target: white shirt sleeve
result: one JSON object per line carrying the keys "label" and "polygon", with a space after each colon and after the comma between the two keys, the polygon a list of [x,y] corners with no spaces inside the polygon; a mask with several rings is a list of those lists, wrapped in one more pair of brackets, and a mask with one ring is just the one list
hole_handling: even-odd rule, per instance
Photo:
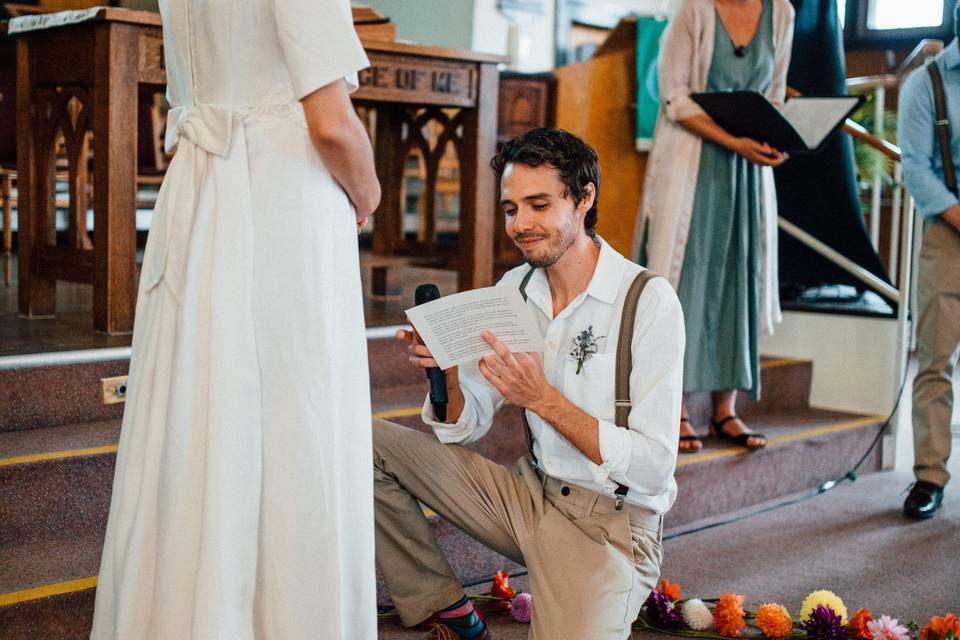
{"label": "white shirt sleeve", "polygon": [[594,474],[597,481],[612,491],[616,487],[615,482],[626,485],[633,491],[655,497],[665,491],[676,467],[678,445],[685,335],[683,314],[676,294],[665,279],[657,278],[649,283],[641,298],[635,322],[632,344],[633,368],[630,374],[630,396],[632,405],[628,419],[628,430],[600,419],[599,432],[602,465],[595,465]]}
{"label": "white shirt sleeve", "polygon": [[358,87],[357,72],[370,65],[353,25],[351,8],[348,0],[274,0],[274,14],[279,40],[296,97],[300,99],[321,88],[341,78],[345,79],[351,92]]}
{"label": "white shirt sleeve", "polygon": [[460,366],[460,384],[464,399],[464,408],[455,424],[437,421],[428,393],[425,399],[421,416],[425,424],[430,425],[439,441],[445,443],[469,443],[480,439],[490,430],[495,413],[505,404],[505,399],[493,386],[488,383],[479,370],[479,360]]}

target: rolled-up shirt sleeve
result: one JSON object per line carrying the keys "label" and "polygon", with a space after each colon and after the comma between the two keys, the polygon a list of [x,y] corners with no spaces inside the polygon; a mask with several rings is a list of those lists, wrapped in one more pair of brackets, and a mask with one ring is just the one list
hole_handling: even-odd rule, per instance
{"label": "rolled-up shirt sleeve", "polygon": [[633,367],[630,374],[630,408],[627,430],[605,420],[599,420],[599,438],[602,463],[593,467],[595,480],[612,491],[618,483],[628,486],[632,491],[655,497],[665,491],[676,467],[682,387],[683,359],[685,340],[683,313],[676,295],[665,278],[657,278],[649,283],[638,307],[632,343]]}
{"label": "rolled-up shirt sleeve", "polygon": [[424,422],[432,428],[438,440],[444,443],[469,443],[482,438],[489,430],[492,425],[495,413],[501,408],[505,401],[504,397],[491,385],[486,380],[479,371],[479,360],[460,366],[460,385],[464,398],[464,407],[457,421],[453,423],[439,422],[436,417],[428,393],[425,399],[421,415]]}
{"label": "rolled-up shirt sleeve", "polygon": [[903,178],[922,216],[928,218],[936,216],[958,203],[958,198],[948,189],[943,181],[941,163],[939,159],[940,150],[935,135],[935,112],[932,86],[926,68],[920,68],[911,73],[902,85],[898,111],[898,140],[902,153]]}

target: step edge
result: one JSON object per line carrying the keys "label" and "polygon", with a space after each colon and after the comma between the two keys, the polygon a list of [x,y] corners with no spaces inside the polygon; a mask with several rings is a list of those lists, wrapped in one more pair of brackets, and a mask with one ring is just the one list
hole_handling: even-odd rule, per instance
{"label": "step edge", "polygon": [[0,458],[0,468],[54,461],[113,454],[117,452],[118,448],[118,444],[112,444],[93,447],[55,451],[34,454],[30,454],[5,458]]}
{"label": "step edge", "polygon": [[58,596],[67,595],[96,588],[99,576],[95,575],[66,581],[41,585],[22,590],[5,593],[0,593],[0,607],[11,606]]}
{"label": "step edge", "polygon": [[[53,451],[0,458],[0,468],[12,466],[32,464],[43,462],[71,459],[75,458],[114,454],[118,449],[118,445],[114,443],[100,446]],[[417,416],[421,415],[422,407],[418,406],[387,410],[373,413],[371,417],[383,419]]]}
{"label": "step edge", "polygon": [[[130,359],[132,348],[128,347],[110,347],[37,353],[0,356],[0,370],[95,363],[99,362]],[[393,339],[398,329],[407,329],[409,325],[390,325],[386,326],[370,327],[365,329],[365,336],[367,340],[376,340]]]}
{"label": "step edge", "polygon": [[[769,438],[767,447],[782,445],[819,436],[855,429],[881,425],[886,421],[886,416],[866,416],[831,424],[822,425],[805,429],[801,429]],[[677,461],[677,468],[707,462],[723,458],[749,453],[744,447],[731,446],[720,449],[702,452],[695,454],[685,454]]]}

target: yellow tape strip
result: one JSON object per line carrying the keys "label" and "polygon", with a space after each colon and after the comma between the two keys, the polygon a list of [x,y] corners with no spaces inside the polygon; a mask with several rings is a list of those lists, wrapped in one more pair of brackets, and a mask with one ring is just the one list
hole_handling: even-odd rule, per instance
{"label": "yellow tape strip", "polygon": [[4,594],[0,594],[0,607],[49,597],[77,592],[97,587],[97,575],[84,578],[52,584]]}
{"label": "yellow tape strip", "polygon": [[114,444],[97,447],[71,450],[50,452],[30,455],[13,457],[0,459],[0,467],[22,464],[65,459],[76,457],[107,454],[116,452],[118,447]]}
{"label": "yellow tape strip", "polygon": [[[870,416],[834,424],[798,430],[790,433],[768,438],[768,446],[781,444],[847,430],[880,424],[885,420],[885,416]],[[747,453],[746,448],[734,446],[716,450],[706,451],[696,454],[683,454],[677,462],[678,467],[735,455]]]}
{"label": "yellow tape strip", "polygon": [[[0,467],[56,460],[60,460],[86,456],[108,454],[117,452],[118,446],[114,444],[97,447],[50,452],[5,458],[0,458]],[[390,410],[374,413],[372,417],[386,419],[420,415],[421,407]]]}
{"label": "yellow tape strip", "polygon": [[760,364],[760,369],[768,369],[785,366],[798,364],[804,362],[801,360],[786,358],[775,358],[777,359],[762,360]]}
{"label": "yellow tape strip", "polygon": [[416,407],[414,408],[407,408],[382,411],[373,413],[373,418],[387,419],[400,417],[421,416],[422,407]]}

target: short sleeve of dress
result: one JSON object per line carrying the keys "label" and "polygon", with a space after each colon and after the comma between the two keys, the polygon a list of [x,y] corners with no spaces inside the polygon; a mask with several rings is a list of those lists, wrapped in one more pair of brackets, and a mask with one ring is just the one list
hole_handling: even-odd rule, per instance
{"label": "short sleeve of dress", "polygon": [[274,0],[274,13],[279,40],[296,97],[300,99],[316,90],[341,78],[345,79],[351,93],[358,87],[357,72],[369,66],[369,62],[354,28],[349,0]]}

